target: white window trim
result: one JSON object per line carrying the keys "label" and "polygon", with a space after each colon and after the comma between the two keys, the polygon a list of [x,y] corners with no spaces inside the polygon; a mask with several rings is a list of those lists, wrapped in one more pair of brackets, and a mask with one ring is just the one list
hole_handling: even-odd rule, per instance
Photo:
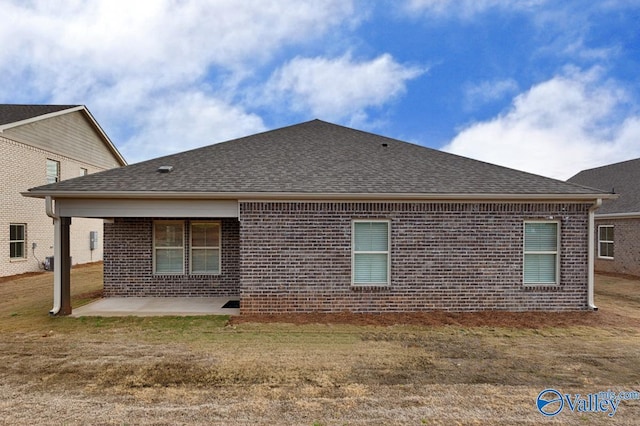
{"label": "white window trim", "polygon": [[[561,244],[561,224],[559,220],[525,220],[523,223],[523,253],[522,274],[523,284],[526,286],[557,286],[560,282],[560,250]],[[525,250],[526,244],[526,225],[530,223],[555,223],[557,226],[557,234],[556,251],[540,251],[528,252]],[[543,282],[545,283],[525,282],[525,269],[526,255],[528,254],[553,254],[556,256],[555,275],[555,283],[551,283]]]}
{"label": "white window trim", "polygon": [[598,258],[602,259],[613,260],[615,255],[615,247],[614,250],[614,256],[605,256],[601,255],[601,243],[609,243],[613,246],[614,246],[615,236],[614,234],[614,240],[601,240],[600,235],[601,235],[600,230],[602,228],[610,228],[614,229],[614,225],[599,225],[598,228]]}
{"label": "white window trim", "polygon": [[10,223],[10,230],[12,226],[23,226],[23,239],[19,240],[13,240],[9,238],[10,247],[14,243],[23,243],[23,256],[19,257],[11,257],[11,251],[9,248],[10,260],[15,261],[23,260],[27,258],[27,224],[21,223]]}
{"label": "white window trim", "polygon": [[[353,219],[351,227],[351,285],[355,287],[383,287],[390,286],[391,268],[391,220],[387,219]],[[355,262],[356,254],[387,254],[387,275],[385,283],[363,283],[355,282]],[[387,229],[388,235],[387,237],[388,251],[360,251],[356,252],[355,247],[355,223],[387,223]]]}
{"label": "white window trim", "polygon": [[[48,174],[48,170],[46,170],[46,179],[48,184],[60,182],[61,178],[61,165],[60,161],[47,158],[47,163],[51,162],[56,164],[56,175],[52,176]],[[52,177],[55,179],[54,182],[50,182],[48,178]]]}
{"label": "white window trim", "polygon": [[[189,269],[191,275],[221,275],[222,244],[222,226],[221,221],[195,221],[189,223]],[[218,238],[218,243],[217,247],[208,246],[204,247],[195,247],[196,250],[201,249],[217,249],[219,253],[218,259],[218,263],[217,272],[207,272],[193,271],[193,252],[194,248],[193,241],[193,225],[199,225],[202,224],[217,224],[219,229]]]}
{"label": "white window trim", "polygon": [[[185,238],[184,234],[185,221],[181,220],[160,220],[158,221],[153,221],[152,226],[153,254],[152,269],[153,267],[153,275],[159,275],[157,276],[168,275],[185,275],[185,271],[184,260],[186,247],[185,246]],[[156,247],[156,241],[155,228],[156,224],[178,224],[182,224],[183,229],[182,234],[182,247]],[[182,270],[179,272],[157,272],[156,267],[156,252],[159,248],[159,250],[168,249],[182,249]]]}

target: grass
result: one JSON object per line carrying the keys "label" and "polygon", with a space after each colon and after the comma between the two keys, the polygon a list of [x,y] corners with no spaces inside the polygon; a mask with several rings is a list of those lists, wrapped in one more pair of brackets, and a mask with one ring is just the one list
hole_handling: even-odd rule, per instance
{"label": "grass", "polygon": [[[54,318],[47,315],[51,302],[51,274],[44,274],[0,282],[0,393],[0,417],[10,424],[56,423],[75,424],[323,424],[536,424],[546,421],[534,406],[538,392],[550,386],[566,393],[588,393],[606,390],[639,390],[638,354],[640,350],[640,280],[603,276],[597,278],[596,301],[601,310],[582,324],[532,328],[518,324],[495,326],[427,326],[416,324],[379,326],[344,324],[236,323],[223,316],[183,317]],[[602,414],[562,412],[555,420],[577,424],[630,424],[640,415],[640,401],[624,401],[613,419]],[[72,270],[72,305],[84,304],[99,292],[102,277],[100,264]]]}

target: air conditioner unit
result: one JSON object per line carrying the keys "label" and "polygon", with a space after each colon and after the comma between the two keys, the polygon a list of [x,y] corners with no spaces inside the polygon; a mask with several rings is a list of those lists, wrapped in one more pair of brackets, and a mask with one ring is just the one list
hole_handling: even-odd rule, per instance
{"label": "air conditioner unit", "polygon": [[[44,269],[48,271],[54,271],[54,256],[47,256],[49,257],[45,257],[44,265]],[[72,265],[72,257],[69,257],[69,264]]]}

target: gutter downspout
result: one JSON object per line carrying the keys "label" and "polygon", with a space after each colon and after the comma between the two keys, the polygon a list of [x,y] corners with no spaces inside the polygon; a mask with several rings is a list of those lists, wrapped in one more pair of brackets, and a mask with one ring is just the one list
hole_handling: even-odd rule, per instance
{"label": "gutter downspout", "polygon": [[595,203],[588,209],[588,240],[589,238],[588,245],[588,307],[594,311],[597,311],[598,309],[594,302],[594,283],[595,253],[595,212],[602,204],[602,199],[597,199]]}
{"label": "gutter downspout", "polygon": [[49,313],[52,315],[57,315],[61,308],[62,291],[61,278],[61,243],[61,224],[60,217],[55,214],[51,196],[45,196],[45,206],[46,214],[53,219],[54,227],[54,272],[53,307]]}

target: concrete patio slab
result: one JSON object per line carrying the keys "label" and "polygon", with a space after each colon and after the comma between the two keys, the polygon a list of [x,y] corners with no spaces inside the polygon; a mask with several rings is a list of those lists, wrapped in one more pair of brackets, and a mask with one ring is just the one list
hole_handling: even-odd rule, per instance
{"label": "concrete patio slab", "polygon": [[73,308],[71,317],[92,316],[181,316],[204,315],[239,315],[239,308],[222,308],[229,300],[239,300],[239,297],[125,297],[111,297],[101,299],[77,308]]}

